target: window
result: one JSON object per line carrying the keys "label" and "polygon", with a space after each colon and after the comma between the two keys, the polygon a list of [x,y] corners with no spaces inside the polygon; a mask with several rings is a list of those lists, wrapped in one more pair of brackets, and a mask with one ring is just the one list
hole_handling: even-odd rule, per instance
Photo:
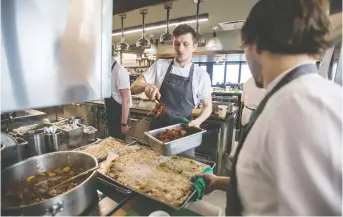
{"label": "window", "polygon": [[228,63],[226,66],[226,83],[238,83],[239,73],[239,65],[241,64],[237,63]]}
{"label": "window", "polygon": [[252,76],[249,66],[246,64],[242,64],[241,68],[241,72],[240,83],[245,83],[248,79],[252,77]]}
{"label": "window", "polygon": [[217,83],[222,84],[224,81],[225,71],[224,64],[215,64],[213,65],[212,80],[212,85],[216,85]]}

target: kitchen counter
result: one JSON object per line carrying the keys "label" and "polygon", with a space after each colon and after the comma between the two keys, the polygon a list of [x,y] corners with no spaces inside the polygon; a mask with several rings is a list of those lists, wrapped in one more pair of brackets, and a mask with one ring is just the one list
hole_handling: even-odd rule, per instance
{"label": "kitchen counter", "polygon": [[118,210],[112,216],[149,216],[153,212],[158,211],[158,210],[167,212],[171,216],[221,216],[222,209],[218,207],[208,203],[204,201],[188,202],[185,207],[185,208],[178,210],[175,209],[143,196],[137,194],[129,200]]}

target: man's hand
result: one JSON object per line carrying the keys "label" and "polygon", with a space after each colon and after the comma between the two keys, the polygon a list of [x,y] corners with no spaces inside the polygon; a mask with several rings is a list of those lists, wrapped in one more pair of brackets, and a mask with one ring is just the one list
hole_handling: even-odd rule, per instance
{"label": "man's hand", "polygon": [[127,125],[128,126],[123,127],[125,126],[121,126],[121,133],[125,135],[127,134],[129,130],[129,126]]}
{"label": "man's hand", "polygon": [[200,124],[202,123],[198,123],[200,122],[196,119],[194,120],[192,120],[189,124],[188,122],[188,127],[195,127],[200,128]]}
{"label": "man's hand", "polygon": [[154,100],[155,98],[160,99],[161,95],[158,88],[155,85],[151,84],[147,84],[145,87],[144,91],[146,95],[150,100]]}
{"label": "man's hand", "polygon": [[218,177],[215,175],[211,173],[207,173],[205,174],[201,174],[196,176],[203,177],[208,184],[207,188],[205,192],[207,194],[209,194],[213,192],[214,190],[218,189],[217,182]]}

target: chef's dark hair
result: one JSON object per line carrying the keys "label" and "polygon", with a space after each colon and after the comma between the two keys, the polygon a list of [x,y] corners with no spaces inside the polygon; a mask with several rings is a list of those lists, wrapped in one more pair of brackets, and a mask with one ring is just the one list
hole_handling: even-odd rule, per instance
{"label": "chef's dark hair", "polygon": [[305,54],[314,55],[322,53],[329,46],[328,36],[330,31],[329,4],[328,0],[260,0],[252,9],[241,31],[243,46],[256,44],[258,50],[265,50],[273,53],[286,54]]}
{"label": "chef's dark hair", "polygon": [[196,39],[196,33],[194,29],[190,26],[186,24],[181,24],[179,25],[175,28],[173,32],[173,36],[176,37],[186,34],[190,33],[191,34],[193,38],[193,40],[194,44],[197,40]]}

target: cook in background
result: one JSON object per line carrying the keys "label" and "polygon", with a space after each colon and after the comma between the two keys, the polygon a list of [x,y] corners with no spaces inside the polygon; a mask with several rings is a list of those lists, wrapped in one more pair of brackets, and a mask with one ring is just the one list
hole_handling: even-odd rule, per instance
{"label": "cook in background", "polygon": [[246,57],[257,86],[266,88],[266,97],[262,100],[250,125],[243,134],[233,161],[232,173],[230,177],[220,177],[213,175],[204,175],[209,183],[209,190],[220,188],[228,190],[226,215],[254,215],[258,216],[267,215],[275,216],[280,215],[288,216],[292,215],[313,216],[342,215],[342,87],[320,76],[315,65],[313,56],[323,52],[328,46],[328,35],[330,31],[329,4],[328,0],[259,0],[251,11],[241,31]]}
{"label": "cook in background", "polygon": [[129,110],[132,104],[131,94],[130,87],[130,81],[129,74],[126,69],[115,60],[114,55],[114,47],[112,44],[112,55],[113,59],[111,77],[111,97],[105,99],[105,105],[107,113],[107,125],[109,132],[110,136],[120,139],[125,140],[125,135],[129,129],[128,124]]}
{"label": "cook in background", "polygon": [[259,104],[262,100],[265,95],[265,89],[257,87],[255,81],[253,77],[251,77],[244,83],[243,92],[243,98],[244,108],[243,108],[241,124],[245,127],[249,122],[250,120],[253,116]]}
{"label": "cook in background", "polygon": [[[193,53],[198,47],[197,43],[195,30],[190,26],[185,24],[181,24],[174,29],[173,34],[173,45],[176,57],[172,60],[160,59],[152,65],[150,69],[141,76],[132,84],[131,88],[132,94],[138,94],[144,92],[148,98],[152,100],[156,97],[166,104],[166,114],[154,119],[151,124],[151,129],[161,128],[175,124],[184,123],[183,118],[192,119],[192,109],[203,100],[203,107],[199,117],[192,121],[187,125],[198,127],[212,114],[212,100],[211,95],[212,91],[210,78],[207,72],[191,62]],[[186,154],[194,156],[194,148]]]}

